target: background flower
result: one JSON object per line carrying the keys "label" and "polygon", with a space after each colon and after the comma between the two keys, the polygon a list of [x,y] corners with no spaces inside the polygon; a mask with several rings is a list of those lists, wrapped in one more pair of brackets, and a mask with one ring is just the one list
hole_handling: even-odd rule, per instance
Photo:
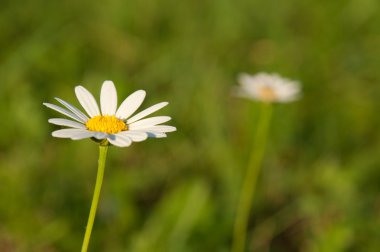
{"label": "background flower", "polygon": [[255,75],[244,74],[240,74],[238,79],[240,86],[236,91],[237,95],[255,100],[266,102],[280,102],[284,103],[293,101],[298,99],[300,95],[300,86],[299,82],[284,78],[274,73],[270,74],[266,73],[259,73]]}

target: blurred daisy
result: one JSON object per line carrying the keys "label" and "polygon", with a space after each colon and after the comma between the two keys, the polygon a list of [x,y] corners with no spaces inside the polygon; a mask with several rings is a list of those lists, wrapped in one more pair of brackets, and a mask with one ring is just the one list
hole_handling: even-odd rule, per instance
{"label": "blurred daisy", "polygon": [[282,77],[277,74],[259,73],[255,75],[251,75],[244,73],[239,75],[238,80],[240,86],[237,90],[237,95],[251,99],[270,103],[274,102],[278,102],[282,103],[291,102],[297,100],[300,96],[300,86],[299,82]]}
{"label": "blurred daisy", "polygon": [[232,248],[232,252],[241,252],[245,251],[249,219],[252,208],[252,203],[254,199],[256,187],[262,161],[264,157],[266,143],[271,120],[272,108],[271,103],[278,102],[284,103],[296,100],[300,97],[301,90],[300,85],[297,81],[290,80],[282,77],[277,74],[259,73],[255,75],[251,75],[243,73],[239,75],[238,82],[241,85],[234,90],[236,95],[263,102],[262,110],[261,111],[252,148],[252,152],[248,163],[245,177],[244,177],[236,213],[233,237]]}
{"label": "blurred daisy", "polygon": [[70,127],[52,132],[52,136],[60,138],[69,138],[76,140],[87,138],[93,138],[102,141],[107,141],[113,145],[121,147],[129,146],[133,142],[138,142],[143,141],[150,137],[160,138],[165,137],[167,132],[177,131],[175,127],[161,124],[172,119],[167,116],[159,116],[142,119],[147,116],[166,106],[169,102],[162,102],[152,106],[132,116],[141,105],[147,93],[142,90],[138,90],[127,97],[117,109],[117,91],[112,81],[104,81],[101,89],[100,98],[100,109],[94,97],[88,90],[81,86],[75,87],[75,92],[78,100],[86,112],[87,115],[69,103],[58,98],[54,98],[66,108],[48,103],[42,103],[47,107],[56,111],[72,119],[53,118],[48,120],[50,123],[61,126]]}

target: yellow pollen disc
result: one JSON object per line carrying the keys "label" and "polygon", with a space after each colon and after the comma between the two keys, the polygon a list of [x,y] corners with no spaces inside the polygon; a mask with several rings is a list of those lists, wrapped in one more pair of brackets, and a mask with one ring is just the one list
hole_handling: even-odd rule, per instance
{"label": "yellow pollen disc", "polygon": [[265,101],[272,101],[276,100],[277,96],[273,89],[274,88],[263,86],[265,87],[262,87],[259,91],[260,98]]}
{"label": "yellow pollen disc", "polygon": [[128,128],[125,122],[121,120],[114,116],[110,116],[108,115],[104,116],[98,115],[88,120],[85,125],[86,126],[88,130],[93,131],[102,132],[112,134],[127,130]]}

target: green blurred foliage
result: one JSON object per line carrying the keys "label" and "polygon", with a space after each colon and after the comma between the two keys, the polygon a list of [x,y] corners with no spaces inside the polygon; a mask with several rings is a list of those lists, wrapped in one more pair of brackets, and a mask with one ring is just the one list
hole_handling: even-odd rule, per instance
{"label": "green blurred foliage", "polygon": [[281,252],[290,251],[321,252],[354,251],[377,251],[380,246],[380,146],[379,140],[380,76],[380,37],[379,2],[375,0],[306,1],[236,1],[230,0],[208,1],[133,1],[111,0],[106,2],[84,1],[2,0],[0,4],[0,148],[0,252],[78,251],[81,245],[96,174],[97,145],[89,140],[77,142],[52,138],[49,133],[57,127],[47,124],[47,119],[59,115],[41,106],[43,102],[52,102],[56,96],[78,105],[73,90],[75,85],[82,84],[95,93],[99,92],[102,81],[109,78],[116,83],[120,100],[136,89],[145,89],[148,93],[144,107],[160,101],[170,101],[170,105],[158,113],[174,117],[171,123],[179,129],[164,139],[152,139],[124,149],[110,148],[103,191],[91,242],[91,251],[125,251],[144,252],[229,251],[237,198],[249,153],[259,108],[256,103],[232,97],[230,93],[239,72],[274,71],[303,83],[303,99],[295,103],[276,106],[267,150],[249,227],[249,250]]}

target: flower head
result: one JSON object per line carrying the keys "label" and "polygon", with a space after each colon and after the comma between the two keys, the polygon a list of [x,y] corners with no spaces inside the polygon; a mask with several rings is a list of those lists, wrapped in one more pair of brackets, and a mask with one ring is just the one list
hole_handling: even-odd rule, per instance
{"label": "flower head", "polygon": [[237,94],[240,96],[249,98],[255,100],[272,103],[273,102],[279,102],[284,103],[293,101],[298,99],[300,95],[300,86],[299,82],[288,79],[282,77],[277,74],[259,73],[255,75],[244,74],[240,74],[238,79],[240,86],[237,91]]}
{"label": "flower head", "polygon": [[73,120],[58,118],[54,118],[47,120],[52,124],[69,127],[52,132],[52,136],[60,138],[69,138],[76,140],[87,138],[94,138],[102,141],[107,141],[115,146],[124,147],[128,146],[133,142],[143,141],[150,137],[160,138],[165,137],[167,132],[176,131],[175,127],[161,124],[172,119],[167,116],[160,116],[145,118],[147,116],[166,106],[169,102],[162,102],[152,106],[132,116],[140,106],[145,98],[146,92],[142,90],[138,90],[127,97],[117,109],[117,91],[112,81],[105,81],[102,86],[100,96],[100,109],[94,97],[88,90],[81,86],[76,86],[75,91],[76,95],[79,102],[87,113],[87,115],[69,103],[58,98],[55,99],[66,108],[48,103],[42,103],[47,107],[63,114]]}

